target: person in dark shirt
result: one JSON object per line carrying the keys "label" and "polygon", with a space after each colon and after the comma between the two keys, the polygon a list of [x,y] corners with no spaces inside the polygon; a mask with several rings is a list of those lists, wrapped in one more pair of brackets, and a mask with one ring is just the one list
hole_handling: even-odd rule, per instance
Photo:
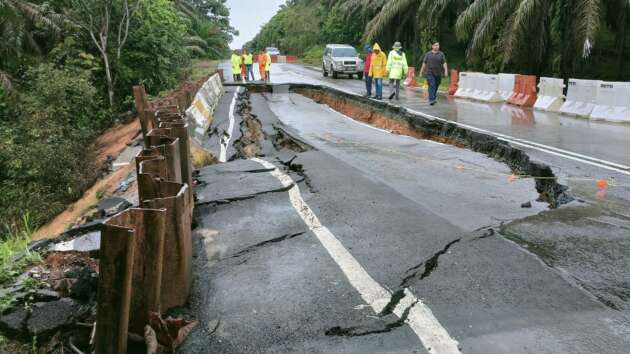
{"label": "person in dark shirt", "polygon": [[421,75],[425,75],[429,85],[429,101],[432,106],[437,102],[437,91],[442,79],[442,75],[447,75],[448,71],[448,67],[444,53],[440,51],[440,46],[439,42],[434,42],[432,45],[432,50],[428,52],[424,55],[423,61],[420,72]]}

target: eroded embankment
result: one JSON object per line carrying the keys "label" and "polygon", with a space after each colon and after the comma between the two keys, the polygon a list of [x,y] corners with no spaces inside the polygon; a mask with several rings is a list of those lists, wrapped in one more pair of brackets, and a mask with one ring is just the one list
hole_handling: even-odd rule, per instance
{"label": "eroded embankment", "polygon": [[[533,160],[523,151],[491,135],[474,131],[451,122],[427,118],[421,115],[412,113],[403,107],[394,106],[384,102],[379,102],[331,88],[322,86],[305,84],[291,84],[288,91],[308,97],[319,103],[327,105],[333,109],[349,117],[390,131],[395,134],[411,136],[420,139],[429,139],[482,153],[496,160],[507,164],[515,175],[531,178],[535,178],[536,189],[539,194],[539,201],[548,203],[551,208],[555,208],[574,199],[567,192],[567,187],[558,183],[556,178],[550,166]],[[247,85],[250,91],[273,91],[273,87],[266,85]]]}

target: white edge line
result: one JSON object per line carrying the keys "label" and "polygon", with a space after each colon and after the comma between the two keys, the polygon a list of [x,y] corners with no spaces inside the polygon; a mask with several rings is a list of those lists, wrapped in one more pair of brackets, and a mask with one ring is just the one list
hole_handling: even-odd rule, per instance
{"label": "white edge line", "polygon": [[227,149],[232,136],[235,118],[234,116],[234,112],[236,101],[237,96],[240,91],[240,87],[238,87],[235,92],[229,109],[229,118],[228,135],[226,139],[221,138],[219,162],[226,162]]}
{"label": "white edge line", "polygon": [[[619,166],[623,166],[603,160],[566,151],[566,153],[560,149],[546,146],[541,144],[535,143],[494,132],[462,123],[449,120],[407,108],[405,108],[408,112],[420,115],[426,118],[433,119],[449,123],[475,131],[488,134],[494,136],[503,141],[529,148],[546,153],[583,163],[606,169],[628,175],[630,175],[630,171],[625,170],[606,165],[607,164]],[[552,149],[562,152],[551,151]],[[601,163],[595,161],[600,161]]]}
{"label": "white edge line", "polygon": [[[262,159],[254,158],[251,160],[260,164],[267,169],[274,169],[269,173],[275,177],[286,187],[292,186],[288,191],[290,201],[294,208],[307,226],[315,235],[339,267],[353,287],[357,290],[362,298],[376,313],[380,313],[390,301],[391,293],[375,281],[334,235],[330,231],[327,227],[323,226],[318,218],[301,196],[299,188],[290,177],[281,171],[273,164]],[[404,312],[408,311],[406,322],[418,337],[427,351],[442,354],[453,354],[460,353],[457,341],[449,335],[447,331],[439,322],[428,307],[405,287],[405,297],[398,303],[393,312],[397,316],[401,319]]]}

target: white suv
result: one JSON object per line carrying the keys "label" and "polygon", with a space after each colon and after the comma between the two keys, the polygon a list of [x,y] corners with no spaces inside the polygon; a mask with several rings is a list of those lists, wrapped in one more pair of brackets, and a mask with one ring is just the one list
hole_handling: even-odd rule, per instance
{"label": "white suv", "polygon": [[326,78],[330,73],[334,79],[338,78],[338,74],[347,74],[351,79],[355,73],[358,79],[363,79],[363,62],[359,57],[354,47],[349,45],[335,44],[330,44],[326,46],[324,53],[322,66],[323,74]]}
{"label": "white suv", "polygon": [[267,53],[271,55],[280,55],[280,51],[277,48],[273,47],[267,47],[266,50]]}

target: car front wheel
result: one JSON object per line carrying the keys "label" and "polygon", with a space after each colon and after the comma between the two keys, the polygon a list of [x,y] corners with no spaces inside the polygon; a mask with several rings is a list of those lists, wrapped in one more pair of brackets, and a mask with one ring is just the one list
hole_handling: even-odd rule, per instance
{"label": "car front wheel", "polygon": [[359,73],[357,73],[357,77],[360,81],[361,80],[363,79],[363,75],[365,75],[361,72]]}
{"label": "car front wheel", "polygon": [[333,70],[335,69],[331,66],[332,77],[335,79],[339,78],[338,77],[338,75],[336,71]]}
{"label": "car front wheel", "polygon": [[322,72],[324,77],[328,77],[328,71],[327,73],[326,69],[324,65],[322,65]]}

